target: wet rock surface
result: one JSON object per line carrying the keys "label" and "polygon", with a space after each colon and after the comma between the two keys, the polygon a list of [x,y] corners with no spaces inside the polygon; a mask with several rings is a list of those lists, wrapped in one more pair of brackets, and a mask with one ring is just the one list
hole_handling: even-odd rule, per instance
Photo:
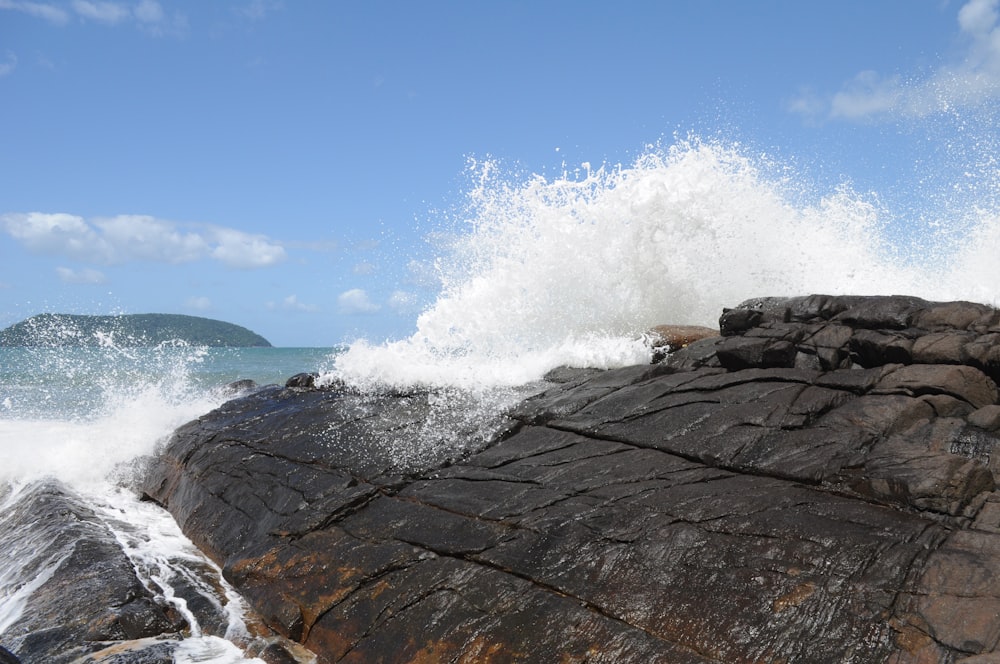
{"label": "wet rock surface", "polygon": [[[434,393],[365,395],[305,386],[261,389],[181,428],[151,469],[143,490],[166,507],[274,629],[317,652],[321,662],[426,661],[749,662],[995,662],[1000,640],[1000,496],[997,492],[1000,358],[1000,312],[980,304],[925,302],[915,297],[807,297],[752,300],[722,314],[719,337],[695,340],[660,363],[601,372],[562,370],[547,390],[519,404],[481,441],[456,404],[452,422],[433,409]],[[431,415],[463,443],[435,447],[419,434]]]}
{"label": "wet rock surface", "polygon": [[9,616],[0,637],[12,660],[0,650],[0,662],[49,663],[88,661],[88,656],[116,644],[147,636],[177,636],[181,624],[165,608],[155,603],[152,595],[137,577],[133,566],[112,533],[84,502],[58,482],[53,480],[30,485],[17,495],[4,495],[0,524],[4,533],[3,552],[8,559],[23,562],[23,568],[15,571],[24,583],[7,586],[22,597],[9,605],[20,605],[19,616]]}
{"label": "wet rock surface", "polygon": [[[4,610],[0,613],[0,664],[172,664],[185,649],[184,640],[193,636],[221,637],[230,632],[231,623],[216,568],[202,558],[175,553],[154,561],[133,557],[136,538],[148,537],[144,532],[126,531],[130,524],[116,520],[114,510],[109,511],[52,478],[30,483],[0,487],[0,532],[5,533],[1,544],[0,593]],[[289,664],[289,654],[297,648],[241,612],[248,633],[233,633],[234,640],[269,664]],[[187,651],[187,662],[200,654],[207,657],[219,647],[203,644]]]}

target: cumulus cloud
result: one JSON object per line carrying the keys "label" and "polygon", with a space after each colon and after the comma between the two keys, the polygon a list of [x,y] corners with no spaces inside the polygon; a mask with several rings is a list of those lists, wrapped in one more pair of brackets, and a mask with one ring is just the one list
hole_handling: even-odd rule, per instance
{"label": "cumulus cloud", "polygon": [[852,121],[893,117],[921,117],[962,107],[985,103],[1000,96],[1000,0],[968,0],[960,9],[957,16],[958,27],[965,41],[965,48],[960,58],[935,70],[921,79],[906,80],[898,76],[886,76],[873,71],[861,71],[834,94],[826,96],[810,91],[804,91],[788,102],[788,110],[808,118],[825,117]]}
{"label": "cumulus cloud", "polygon": [[90,263],[109,265],[138,261],[169,263],[183,263],[212,258],[232,268],[251,269],[272,266],[284,260],[287,254],[282,245],[262,235],[246,233],[235,229],[209,225],[188,225],[185,229],[173,222],[142,215],[119,215],[115,217],[86,220],[82,217],[63,213],[32,213],[0,214],[0,229],[32,252],[63,256]]}
{"label": "cumulus cloud", "polygon": [[39,18],[43,19],[57,25],[64,25],[69,21],[70,15],[63,9],[50,3],[36,2],[24,0],[0,0],[0,10],[7,10],[18,11]]}
{"label": "cumulus cloud", "polygon": [[87,268],[79,270],[63,267],[57,267],[56,271],[61,281],[65,283],[78,284],[101,284],[106,282],[106,278],[103,273],[95,269]]}
{"label": "cumulus cloud", "polygon": [[231,267],[249,269],[272,266],[283,261],[286,257],[285,249],[280,245],[273,242],[263,235],[252,235],[234,229],[215,227],[210,230],[208,235],[214,245],[211,254],[212,258],[216,259]]}
{"label": "cumulus cloud", "polygon": [[187,309],[204,312],[212,309],[212,304],[210,299],[205,296],[191,296],[185,302],[185,306]]}
{"label": "cumulus cloud", "polygon": [[110,262],[117,262],[123,259],[131,260],[176,263],[193,261],[205,255],[210,249],[208,240],[200,234],[191,232],[186,233],[179,230],[174,224],[143,215],[120,215],[112,218],[100,219],[93,222],[101,240],[106,244]]}
{"label": "cumulus cloud", "polygon": [[315,305],[302,302],[298,300],[297,296],[293,294],[286,297],[281,302],[267,302],[267,308],[274,310],[313,312],[319,311],[319,307]]}
{"label": "cumulus cloud", "polygon": [[351,289],[340,294],[337,300],[339,312],[348,315],[374,313],[380,309],[379,305],[372,302],[364,289]]}
{"label": "cumulus cloud", "polygon": [[0,228],[31,251],[39,253],[54,254],[100,263],[109,262],[109,247],[95,229],[78,216],[60,213],[50,214],[38,213],[8,214],[0,216]]}

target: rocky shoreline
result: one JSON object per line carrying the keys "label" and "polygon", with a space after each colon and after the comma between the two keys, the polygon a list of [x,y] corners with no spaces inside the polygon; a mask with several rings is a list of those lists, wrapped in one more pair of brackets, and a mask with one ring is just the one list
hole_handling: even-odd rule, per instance
{"label": "rocky shoreline", "polygon": [[719,337],[696,340],[655,364],[605,371],[563,370],[549,374],[549,388],[502,414],[483,438],[455,406],[453,434],[470,439],[460,449],[428,446],[419,456],[403,454],[435,407],[434,393],[362,395],[337,386],[317,388],[306,379],[257,391],[180,428],[150,468],[141,488],[147,497],[164,506],[273,630],[329,662],[895,662],[1000,662],[1000,500],[997,489],[1000,431],[1000,312],[983,304],[927,302],[916,297],[815,296],[751,300],[721,314]]}

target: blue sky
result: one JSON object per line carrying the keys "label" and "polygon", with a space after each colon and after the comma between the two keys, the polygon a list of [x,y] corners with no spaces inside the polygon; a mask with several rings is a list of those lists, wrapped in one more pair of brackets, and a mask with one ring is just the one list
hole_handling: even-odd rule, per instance
{"label": "blue sky", "polygon": [[327,346],[362,335],[376,341],[406,335],[434,290],[411,266],[435,251],[425,238],[444,227],[467,187],[466,159],[493,157],[524,173],[556,173],[583,163],[630,162],[650,144],[692,131],[744,142],[798,163],[818,181],[850,180],[857,187],[891,192],[920,176],[912,148],[926,118],[965,106],[988,104],[1000,94],[1000,35],[997,0],[651,1],[414,2],[86,0],[0,0],[0,328],[41,311],[108,313],[166,312],[208,316],[246,325],[281,346]]}

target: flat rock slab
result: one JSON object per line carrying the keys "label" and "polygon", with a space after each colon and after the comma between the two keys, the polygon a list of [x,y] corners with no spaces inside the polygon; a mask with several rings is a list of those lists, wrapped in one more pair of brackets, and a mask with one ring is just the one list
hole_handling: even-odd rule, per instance
{"label": "flat rock slab", "polygon": [[[149,471],[143,491],[168,509],[274,629],[313,650],[321,662],[539,662],[996,662],[1000,630],[1000,495],[996,493],[1000,313],[972,303],[933,303],[910,297],[761,298],[722,313],[719,336],[695,340],[657,364],[606,371],[560,371],[549,388],[490,422],[491,436],[470,424],[468,403],[434,393],[359,395],[343,389],[271,388],[237,400],[179,430]],[[426,433],[430,421],[444,422],[436,445]]]}

